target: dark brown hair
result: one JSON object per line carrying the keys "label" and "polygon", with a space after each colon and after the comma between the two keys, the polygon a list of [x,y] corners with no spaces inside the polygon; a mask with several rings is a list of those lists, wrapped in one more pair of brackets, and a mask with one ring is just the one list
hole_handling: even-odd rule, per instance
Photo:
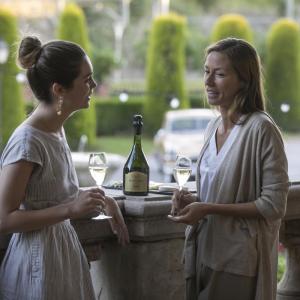
{"label": "dark brown hair", "polygon": [[58,40],[49,42],[43,45],[37,37],[30,36],[23,38],[20,44],[18,54],[18,60],[21,67],[27,70],[26,74],[30,86],[34,94],[38,100],[48,103],[52,102],[52,96],[51,88],[54,83],[58,83],[67,88],[71,87],[74,80],[79,74],[82,61],[86,54],[82,48],[76,44],[71,42]]}
{"label": "dark brown hair", "polygon": [[243,114],[251,113],[257,111],[265,111],[265,99],[262,81],[262,73],[260,59],[255,49],[247,42],[241,39],[231,38],[226,38],[208,47],[206,51],[206,57],[212,52],[217,52],[225,54],[229,59],[234,69],[242,83],[242,87],[236,96],[230,109],[230,115],[232,116],[236,112]]}

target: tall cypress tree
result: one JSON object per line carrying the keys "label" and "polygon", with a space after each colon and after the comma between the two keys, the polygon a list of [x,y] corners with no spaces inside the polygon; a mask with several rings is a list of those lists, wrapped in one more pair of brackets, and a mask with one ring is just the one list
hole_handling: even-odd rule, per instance
{"label": "tall cypress tree", "polygon": [[[86,52],[89,56],[90,52],[90,44],[88,36],[86,21],[84,14],[81,8],[75,4],[71,3],[66,6],[60,17],[60,20],[58,28],[58,33],[57,35],[59,39],[66,40],[79,44]],[[88,143],[91,144],[94,142],[96,134],[96,120],[95,107],[92,100],[89,109],[79,111],[72,115],[66,122],[64,126],[65,128],[68,141],[72,149],[76,150],[81,136],[85,134],[88,138]]]}
{"label": "tall cypress tree", "polygon": [[165,111],[170,109],[170,102],[172,98],[177,98],[180,102],[180,108],[189,107],[188,100],[186,96],[184,77],[185,67],[185,39],[186,23],[184,18],[175,14],[170,14],[158,17],[154,20],[150,35],[150,39],[147,60],[147,98],[144,109],[145,119],[145,128],[149,133],[153,133],[158,129],[162,122],[163,116]]}
{"label": "tall cypress tree", "polygon": [[[281,19],[273,24],[269,31],[267,39],[267,56],[266,79],[266,83],[268,99],[269,100],[268,107],[271,114],[276,121],[283,129],[291,131],[299,131],[300,117],[300,31],[299,23],[289,19]],[[286,111],[282,110],[281,108],[290,108]]]}
{"label": "tall cypress tree", "polygon": [[13,131],[25,118],[25,107],[24,100],[21,93],[21,88],[16,79],[16,75],[18,74],[19,70],[16,64],[16,59],[15,55],[16,51],[15,46],[18,40],[17,31],[17,22],[12,12],[4,8],[0,8],[0,38],[7,43],[9,50],[9,54],[7,62],[1,66],[1,78],[0,76],[1,84],[0,98],[1,104],[1,125],[0,132],[2,139],[2,145],[0,145],[0,152],[2,151],[10,136]]}
{"label": "tall cypress tree", "polygon": [[218,19],[214,25],[211,36],[212,41],[215,42],[222,39],[229,37],[240,38],[245,40],[251,43],[253,40],[253,34],[250,25],[245,17],[241,15],[237,14],[226,14],[218,18]]}

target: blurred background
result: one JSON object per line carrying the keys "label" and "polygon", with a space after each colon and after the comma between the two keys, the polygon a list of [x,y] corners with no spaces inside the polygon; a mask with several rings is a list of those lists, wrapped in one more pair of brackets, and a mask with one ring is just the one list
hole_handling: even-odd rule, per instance
{"label": "blurred background", "polygon": [[[297,158],[300,145],[300,33],[299,25],[300,13],[300,0],[294,0],[185,0],[80,0],[76,1],[58,0],[0,0],[0,151],[2,150],[15,127],[35,108],[36,102],[28,87],[25,76],[15,63],[15,54],[19,40],[26,35],[36,35],[44,42],[54,39],[65,39],[78,43],[87,51],[93,63],[95,79],[98,83],[90,109],[76,114],[66,122],[65,128],[77,170],[87,169],[87,156],[90,151],[105,151],[110,154],[111,170],[105,181],[122,180],[122,168],[133,142],[132,116],[140,112],[144,117],[143,149],[149,161],[151,171],[150,176],[152,180],[160,181],[171,180],[166,178],[158,166],[157,159],[158,146],[155,142],[158,130],[164,126],[165,113],[170,110],[208,108],[204,97],[202,76],[203,72],[204,50],[212,42],[230,36],[246,39],[255,46],[261,57],[264,70],[268,110],[283,131],[289,162],[289,171],[291,180],[296,181],[300,179],[300,163]],[[169,142],[164,154],[171,159],[177,153]],[[82,185],[94,184],[87,172],[80,176]]]}
{"label": "blurred background", "polygon": [[[0,153],[4,148],[11,133],[26,117],[37,104],[28,87],[24,73],[16,66],[15,55],[19,41],[24,35],[36,35],[44,42],[54,39],[64,39],[79,43],[87,52],[93,62],[95,79],[98,83],[90,109],[77,113],[66,122],[65,128],[81,186],[93,185],[94,183],[88,172],[88,154],[93,151],[107,151],[110,166],[106,182],[118,181],[122,180],[122,169],[133,142],[132,117],[139,112],[144,118],[143,148],[150,166],[150,179],[156,181],[170,181],[162,171],[162,166],[158,159],[159,149],[164,151],[163,158],[171,162],[176,154],[179,138],[167,143],[163,147],[157,140],[167,140],[169,124],[165,113],[172,110],[209,108],[205,100],[203,88],[203,72],[204,50],[210,43],[229,36],[245,39],[254,45],[260,54],[264,70],[266,93],[268,100],[267,109],[282,130],[289,163],[290,181],[300,181],[300,162],[299,158],[300,137],[300,0],[158,0],[80,0],[76,1],[58,0],[0,0]],[[278,279],[281,278],[284,268],[284,260],[282,254],[279,259]],[[190,136],[183,146],[200,148],[199,144],[192,146]]]}

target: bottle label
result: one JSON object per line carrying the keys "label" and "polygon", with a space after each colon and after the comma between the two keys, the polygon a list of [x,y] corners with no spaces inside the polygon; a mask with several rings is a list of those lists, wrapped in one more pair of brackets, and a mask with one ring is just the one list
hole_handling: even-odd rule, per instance
{"label": "bottle label", "polygon": [[137,172],[136,171],[132,172],[125,174],[125,190],[128,192],[146,192],[147,190],[147,175],[141,172]]}

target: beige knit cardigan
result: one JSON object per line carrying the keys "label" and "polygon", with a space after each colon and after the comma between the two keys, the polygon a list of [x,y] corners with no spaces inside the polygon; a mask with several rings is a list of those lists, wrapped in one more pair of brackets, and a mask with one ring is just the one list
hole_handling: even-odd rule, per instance
{"label": "beige knit cardigan", "polygon": [[[185,249],[184,253],[186,277],[188,279],[195,278],[196,272],[196,251],[201,262],[214,270],[249,276],[257,276],[256,300],[276,300],[276,282],[278,235],[281,219],[285,214],[287,195],[289,183],[287,172],[287,161],[281,134],[274,122],[266,113],[257,112],[243,117],[243,123],[234,143],[230,149],[216,174],[212,183],[214,192],[211,199],[212,203],[240,203],[253,202],[264,218],[243,218],[215,215],[208,215],[196,225],[187,227]],[[205,142],[198,159],[197,178],[197,191],[199,199],[200,183],[199,167],[204,152],[208,145],[211,137],[221,122],[221,116],[210,123],[206,132]],[[199,240],[196,246],[197,235]]]}

